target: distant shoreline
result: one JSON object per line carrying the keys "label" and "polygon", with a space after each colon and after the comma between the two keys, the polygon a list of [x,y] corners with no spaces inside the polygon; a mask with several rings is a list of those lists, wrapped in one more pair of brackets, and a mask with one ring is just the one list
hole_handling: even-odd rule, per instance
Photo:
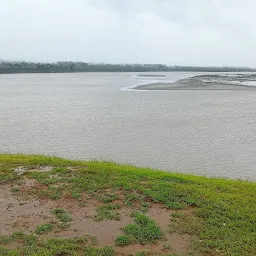
{"label": "distant shoreline", "polygon": [[256,72],[256,68],[242,67],[219,67],[214,66],[210,67],[198,66],[179,66],[175,65],[155,64],[120,64],[98,63],[79,62],[69,61],[62,61],[45,63],[37,62],[15,61],[0,61],[0,74],[30,73],[66,73],[89,72],[150,72]]}

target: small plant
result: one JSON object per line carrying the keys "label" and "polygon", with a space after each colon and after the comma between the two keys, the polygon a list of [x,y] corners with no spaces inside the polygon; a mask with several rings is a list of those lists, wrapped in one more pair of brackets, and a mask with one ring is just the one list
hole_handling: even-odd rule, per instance
{"label": "small plant", "polygon": [[109,203],[114,201],[118,199],[119,199],[118,195],[110,193],[108,193],[104,195],[99,198],[101,202],[105,203]]}
{"label": "small plant", "polygon": [[188,205],[193,206],[197,206],[197,200],[192,198],[188,198],[185,200]]}
{"label": "small plant", "polygon": [[55,209],[51,212],[62,222],[67,222],[72,221],[72,217],[63,209],[59,208],[57,209]]}
{"label": "small plant", "polygon": [[13,242],[13,240],[12,236],[0,236],[0,244],[8,244],[12,242]]}
{"label": "small plant", "polygon": [[81,193],[80,193],[76,191],[72,191],[72,195],[71,193],[72,198],[79,200],[81,200]]}
{"label": "small plant", "polygon": [[11,235],[14,240],[21,239],[19,238],[24,238],[25,236],[25,235],[22,231],[19,231],[15,232]]}
{"label": "small plant", "polygon": [[55,183],[59,182],[59,179],[58,178],[50,177],[48,171],[47,173],[43,172],[29,172],[28,176],[35,179],[41,184],[48,185],[46,186],[53,184],[57,184]]}
{"label": "small plant", "polygon": [[133,204],[137,201],[139,200],[137,199],[139,199],[137,195],[131,194],[127,194],[125,197],[125,204],[130,207],[134,205]]}
{"label": "small plant", "polygon": [[16,193],[20,191],[18,187],[12,187],[11,190],[12,193]]}
{"label": "small plant", "polygon": [[133,202],[128,200],[126,201],[125,202],[126,206],[131,207],[133,206]]}
{"label": "small plant", "polygon": [[98,240],[96,236],[89,237],[91,238],[91,244],[94,246],[98,245]]}
{"label": "small plant", "polygon": [[50,187],[46,188],[48,189],[40,190],[38,193],[39,196],[43,198],[50,198],[54,200],[56,200],[60,198],[61,198],[62,194],[62,189],[58,187],[53,187],[54,186]]}
{"label": "small plant", "polygon": [[148,208],[152,205],[148,202],[143,202],[142,205],[142,207],[144,207]]}
{"label": "small plant", "polygon": [[184,215],[181,213],[173,213],[172,212],[171,217],[176,218],[182,217]]}
{"label": "small plant", "polygon": [[58,223],[57,226],[58,228],[64,230],[62,229],[66,229],[71,226],[66,222],[60,222],[62,223]]}
{"label": "small plant", "polygon": [[37,238],[36,236],[32,235],[27,235],[25,238],[25,243],[27,246],[31,246],[36,244]]}
{"label": "small plant", "polygon": [[137,252],[135,256],[146,256],[147,254],[148,253],[141,251],[143,252]]}
{"label": "small plant", "polygon": [[[153,242],[158,239],[160,239],[163,237],[163,233],[159,226],[157,226],[155,222],[145,215],[141,213],[137,212],[133,212],[131,216],[135,219],[135,224],[130,224],[125,227],[122,229],[124,233],[126,236],[131,238],[133,242],[138,242],[136,243],[144,244]],[[119,236],[116,240],[116,241],[120,241],[120,237]]]}
{"label": "small plant", "polygon": [[49,232],[53,230],[54,226],[53,224],[42,224],[44,225],[37,226],[35,233],[38,234],[48,233]]}
{"label": "small plant", "polygon": [[165,250],[171,250],[172,246],[171,248],[171,245],[167,244],[164,244],[163,247]]}
{"label": "small plant", "polygon": [[102,248],[86,247],[85,250],[85,255],[88,256],[115,256],[116,254],[113,248],[108,246]]}
{"label": "small plant", "polygon": [[178,202],[167,202],[165,205],[169,208],[175,210],[183,209],[184,207],[184,205]]}
{"label": "small plant", "polygon": [[118,237],[115,239],[115,244],[119,246],[123,246],[127,245],[132,244],[133,240],[132,238],[128,236],[123,235]]}
{"label": "small plant", "polygon": [[196,235],[198,236],[202,231],[204,227],[203,222],[203,221],[200,217],[194,216],[192,216],[188,214],[183,214],[178,218],[174,218],[170,220],[169,228],[169,232],[172,233],[188,234],[192,235]]}
{"label": "small plant", "polygon": [[149,202],[144,202],[140,205],[143,206],[141,208],[141,212],[146,213],[151,205]]}
{"label": "small plant", "polygon": [[62,194],[62,192],[61,188],[57,187],[49,187],[49,189],[48,189],[50,193],[49,195],[51,199],[56,200],[60,198],[61,198]]}
{"label": "small plant", "polygon": [[117,212],[112,211],[120,208],[120,206],[116,204],[107,204],[105,205],[99,206],[96,210],[96,216],[95,214],[94,219],[95,221],[112,220],[120,220],[120,214]]}
{"label": "small plant", "polygon": [[66,174],[70,172],[71,171],[67,169],[69,168],[63,167],[57,167],[53,169],[52,172],[55,173],[62,174]]}
{"label": "small plant", "polygon": [[0,244],[8,244],[18,240],[19,239],[23,239],[25,238],[25,234],[23,232],[19,231],[15,232],[13,234],[5,236],[0,236]]}

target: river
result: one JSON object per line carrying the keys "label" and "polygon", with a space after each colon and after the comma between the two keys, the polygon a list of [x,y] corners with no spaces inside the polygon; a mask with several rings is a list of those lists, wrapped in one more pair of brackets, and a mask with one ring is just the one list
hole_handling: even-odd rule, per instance
{"label": "river", "polygon": [[247,179],[256,180],[256,91],[236,90],[200,90],[140,91],[131,89],[137,85],[166,81],[170,82],[196,75],[196,73],[173,73],[164,73],[167,77],[142,77],[135,73],[82,73],[60,74],[28,74],[0,75],[0,153],[21,153],[54,155],[74,159],[88,159],[108,160],[176,172],[190,173],[212,177],[224,177],[236,179]]}

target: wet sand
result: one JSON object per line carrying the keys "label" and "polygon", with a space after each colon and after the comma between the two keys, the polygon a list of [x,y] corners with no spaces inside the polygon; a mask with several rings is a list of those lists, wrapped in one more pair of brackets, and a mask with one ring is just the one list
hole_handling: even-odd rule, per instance
{"label": "wet sand", "polygon": [[179,82],[171,83],[155,83],[137,86],[135,89],[142,90],[256,90],[256,87],[243,85],[236,84],[232,84],[217,82],[212,82],[210,81],[206,82],[200,81],[197,77],[194,77],[190,78],[184,79],[177,81]]}
{"label": "wet sand", "polygon": [[150,74],[139,74],[138,77],[154,77],[152,78],[157,77],[155,78],[162,77],[166,77],[166,75]]}

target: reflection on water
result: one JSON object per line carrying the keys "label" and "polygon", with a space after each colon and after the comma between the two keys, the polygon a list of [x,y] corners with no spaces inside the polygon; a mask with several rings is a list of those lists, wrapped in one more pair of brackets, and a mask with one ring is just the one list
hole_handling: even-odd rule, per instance
{"label": "reflection on water", "polygon": [[180,172],[236,178],[248,178],[256,180],[256,92],[252,91],[139,91],[131,90],[137,85],[158,81],[174,82],[180,79],[195,75],[191,73],[164,73],[167,77],[140,77],[134,73],[80,73],[76,74],[42,74],[0,75],[0,152],[15,152],[55,155],[76,159],[101,159]]}

